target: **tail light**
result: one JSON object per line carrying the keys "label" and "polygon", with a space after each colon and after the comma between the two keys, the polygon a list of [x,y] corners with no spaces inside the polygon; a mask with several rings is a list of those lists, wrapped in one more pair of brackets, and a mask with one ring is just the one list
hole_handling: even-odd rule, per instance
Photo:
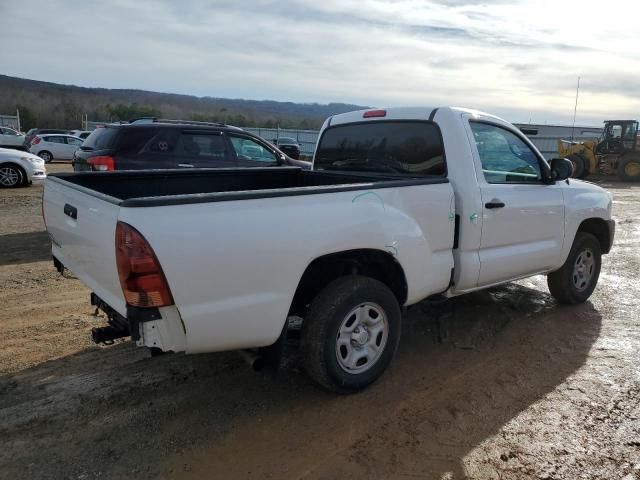
{"label": "tail light", "polygon": [[123,222],[118,222],[116,229],[116,261],[120,282],[127,304],[136,307],[160,307],[174,304],[173,299],[165,277],[158,261],[151,247],[143,236],[133,227]]}
{"label": "tail light", "polygon": [[115,159],[110,156],[96,156],[88,158],[87,163],[91,166],[93,170],[102,171],[115,171]]}
{"label": "tail light", "polygon": [[42,139],[36,136],[31,141],[31,145],[36,145],[40,143]]}

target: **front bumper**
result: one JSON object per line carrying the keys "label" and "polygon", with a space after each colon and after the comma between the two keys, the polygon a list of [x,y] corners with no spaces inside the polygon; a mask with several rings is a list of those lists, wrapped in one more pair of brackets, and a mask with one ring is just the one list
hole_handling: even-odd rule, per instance
{"label": "front bumper", "polygon": [[39,183],[40,182],[44,182],[42,181],[46,180],[47,174],[46,176],[46,171],[34,171],[31,176],[30,181]]}

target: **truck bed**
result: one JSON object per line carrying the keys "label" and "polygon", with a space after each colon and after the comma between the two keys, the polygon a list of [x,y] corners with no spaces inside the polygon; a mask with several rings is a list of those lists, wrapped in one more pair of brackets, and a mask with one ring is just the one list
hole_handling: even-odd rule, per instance
{"label": "truck bed", "polygon": [[294,195],[315,194],[342,191],[441,183],[447,183],[448,179],[440,177],[413,177],[353,172],[306,171],[296,167],[277,167],[273,168],[166,170],[107,172],[58,173],[49,176],[54,181],[62,180],[71,187],[123,207],[137,207],[210,202]]}

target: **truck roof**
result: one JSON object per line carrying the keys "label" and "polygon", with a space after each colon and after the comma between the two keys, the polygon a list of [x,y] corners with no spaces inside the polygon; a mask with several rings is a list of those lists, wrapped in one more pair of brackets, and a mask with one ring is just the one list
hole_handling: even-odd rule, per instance
{"label": "truck roof", "polygon": [[[386,108],[382,107],[355,111],[334,115],[327,120],[328,124],[325,123],[325,126],[348,123],[360,122],[364,119],[373,121],[378,120],[423,120],[432,119],[436,111],[447,111],[453,114],[458,113],[467,113],[476,116],[492,118],[501,122],[508,123],[503,119],[494,115],[477,110],[459,107],[425,107],[390,107]],[[366,112],[384,112],[384,115],[381,114],[368,117],[364,117]]]}

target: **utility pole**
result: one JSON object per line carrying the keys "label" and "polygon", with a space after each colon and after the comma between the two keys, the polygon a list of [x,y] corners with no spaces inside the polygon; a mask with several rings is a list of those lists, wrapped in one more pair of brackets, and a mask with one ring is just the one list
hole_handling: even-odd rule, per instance
{"label": "utility pole", "polygon": [[576,117],[578,101],[579,92],[580,84],[580,76],[578,76],[576,92],[573,121],[572,128],[571,141],[575,140],[574,139],[574,134]]}

